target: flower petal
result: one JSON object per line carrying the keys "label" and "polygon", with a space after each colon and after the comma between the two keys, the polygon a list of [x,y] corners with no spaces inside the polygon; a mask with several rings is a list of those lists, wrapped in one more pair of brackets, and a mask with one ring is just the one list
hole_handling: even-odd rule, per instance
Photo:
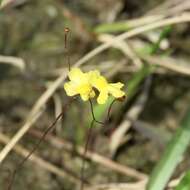
{"label": "flower petal", "polygon": [[84,83],[77,86],[77,92],[80,94],[88,94],[89,95],[92,90],[93,92],[93,90],[90,84],[86,83]]}
{"label": "flower petal", "polygon": [[96,78],[100,76],[100,72],[97,70],[92,70],[94,71],[90,71],[88,72],[89,78],[89,80],[92,81],[95,79],[98,79]]}
{"label": "flower petal", "polygon": [[101,91],[97,99],[97,101],[99,104],[103,104],[107,101],[108,97],[108,93],[105,89],[105,91]]}
{"label": "flower petal", "polygon": [[110,85],[116,88],[120,89],[125,85],[123,83],[119,82],[115,83],[110,83]]}
{"label": "flower petal", "polygon": [[89,99],[89,95],[87,94],[82,94],[80,95],[83,101],[87,101]]}
{"label": "flower petal", "polygon": [[124,96],[125,94],[125,92],[121,90],[119,90],[121,89],[117,87],[121,87],[121,84],[114,83],[116,84],[109,84],[108,90],[110,94],[112,94],[115,98],[119,98]]}
{"label": "flower petal", "polygon": [[81,77],[84,73],[78,68],[72,68],[68,75],[70,80],[75,82],[79,82]]}
{"label": "flower petal", "polygon": [[76,89],[75,85],[71,82],[67,82],[64,84],[64,88],[65,90],[67,95],[69,96],[73,96],[77,94],[78,94],[76,90]]}
{"label": "flower petal", "polygon": [[91,82],[92,86],[96,88],[97,90],[102,91],[100,90],[105,90],[107,88],[108,84],[107,80],[102,76],[100,76],[96,78],[92,81]]}

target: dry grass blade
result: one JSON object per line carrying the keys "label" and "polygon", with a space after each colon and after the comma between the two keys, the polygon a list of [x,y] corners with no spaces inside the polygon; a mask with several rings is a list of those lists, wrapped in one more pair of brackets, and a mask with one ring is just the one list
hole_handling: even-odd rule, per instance
{"label": "dry grass blade", "polygon": [[166,16],[162,14],[159,15],[159,14],[156,15],[151,15],[145,16],[138,18],[128,20],[127,23],[130,28],[134,28],[148,24],[159,21],[160,20],[164,18]]}
{"label": "dry grass blade", "polygon": [[85,190],[145,190],[145,186],[147,182],[147,180],[144,180],[139,182],[133,183],[114,183],[104,184],[92,186],[88,188],[85,188]]}
{"label": "dry grass blade", "polygon": [[164,14],[165,16],[174,15],[178,14],[187,10],[189,10],[190,6],[190,4],[189,0],[166,0],[168,1],[164,1],[164,3],[163,3],[150,11],[145,15],[155,15],[159,14],[163,15]]}
{"label": "dry grass blade", "polygon": [[[141,67],[143,64],[140,59],[132,49],[127,42],[121,41],[119,41],[115,43],[114,42],[113,47],[120,49],[126,56],[127,57],[129,57],[137,67]],[[114,36],[107,34],[103,34],[98,36],[99,41],[104,42],[104,43],[107,42],[112,41],[114,37]]]}
{"label": "dry grass blade", "polygon": [[19,68],[22,72],[24,71],[26,66],[25,63],[22,58],[15,57],[11,56],[6,56],[0,55],[0,63],[4,63],[12,65]]}
{"label": "dry grass blade", "polygon": [[[58,116],[62,111],[62,104],[61,97],[57,94],[55,93],[53,96],[54,103],[55,107],[55,118],[59,117]],[[56,127],[56,133],[59,134],[61,133],[62,123],[60,119],[58,122],[57,120]]]}
{"label": "dry grass blade", "polygon": [[167,69],[184,75],[188,75],[189,77],[190,73],[190,68],[189,64],[188,64],[185,62],[181,60],[176,61],[176,59],[170,57],[166,57],[150,56],[142,56],[142,59],[146,60],[148,63],[157,65]]}

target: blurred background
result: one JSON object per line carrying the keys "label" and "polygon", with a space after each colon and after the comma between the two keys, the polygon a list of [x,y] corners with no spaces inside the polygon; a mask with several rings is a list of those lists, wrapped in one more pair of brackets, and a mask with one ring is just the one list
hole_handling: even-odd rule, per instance
{"label": "blurred background", "polygon": [[[72,66],[92,50],[104,43],[111,43],[105,50],[95,54],[92,58],[82,61],[80,68],[84,71],[97,69],[112,82],[120,81],[125,84],[126,98],[123,102],[117,102],[112,106],[111,117],[108,122],[107,112],[111,99],[104,106],[99,106],[96,101],[92,101],[96,119],[107,122],[105,126],[95,124],[93,129],[89,146],[90,151],[86,156],[85,180],[92,185],[107,184],[103,189],[110,189],[109,184],[127,183],[126,190],[128,183],[136,185],[136,182],[146,180],[161,157],[169,141],[180,126],[180,123],[188,108],[190,99],[190,27],[189,23],[170,25],[166,24],[162,27],[147,31],[144,27],[159,23],[166,19],[176,17],[188,12],[190,8],[190,0],[87,0],[16,0],[0,10],[0,150],[2,150],[11,138],[27,124],[31,125],[22,136],[14,149],[1,160],[0,189],[6,189],[8,174],[6,168],[13,171],[18,164],[36,144],[47,128],[54,122],[56,117],[63,111],[64,115],[61,120],[57,122],[54,130],[46,137],[33,155],[32,160],[28,160],[18,171],[13,185],[13,190],[63,190],[74,189],[80,185],[80,174],[87,133],[92,118],[89,103],[83,101],[79,98],[67,107],[63,107],[69,100],[63,88],[64,80],[53,89],[52,85],[59,77],[66,76],[68,69],[68,55]],[[189,149],[173,174],[173,178],[178,178],[190,166]],[[113,38],[139,28],[143,29],[138,34],[112,43]],[[64,30],[67,26],[70,30],[67,36],[67,49],[65,49],[65,34]],[[52,88],[50,95],[46,98],[43,93]],[[135,189],[144,189],[144,182]],[[37,114],[37,118],[31,123],[31,117]],[[40,106],[35,104],[41,96]]]}

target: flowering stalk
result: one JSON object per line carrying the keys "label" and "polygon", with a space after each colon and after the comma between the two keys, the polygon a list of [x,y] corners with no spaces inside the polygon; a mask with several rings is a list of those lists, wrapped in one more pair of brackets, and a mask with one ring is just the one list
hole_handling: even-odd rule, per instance
{"label": "flowering stalk", "polygon": [[[115,98],[111,104],[109,109],[108,110],[108,118],[107,118],[109,121],[109,116],[111,109],[112,106],[116,99],[121,99],[125,96],[125,92],[120,89],[124,86],[121,82],[115,83],[108,83],[106,79],[102,76],[98,70],[95,70],[84,73],[78,68],[72,68],[69,72],[68,76],[70,80],[70,81],[65,83],[64,86],[65,91],[68,96],[73,96],[80,95],[81,99],[85,101],[89,100],[93,120],[91,122],[90,127],[88,130],[87,140],[85,146],[84,155],[85,155],[88,149],[88,145],[90,141],[93,126],[95,122],[99,124],[103,125],[106,123],[96,120],[93,109],[93,107],[91,99],[95,97],[96,96],[95,89],[99,92],[97,99],[98,104],[105,104],[107,100],[109,95],[111,95]],[[82,162],[81,173],[81,183],[80,190],[83,190],[84,186],[84,177],[85,161],[85,157]]]}

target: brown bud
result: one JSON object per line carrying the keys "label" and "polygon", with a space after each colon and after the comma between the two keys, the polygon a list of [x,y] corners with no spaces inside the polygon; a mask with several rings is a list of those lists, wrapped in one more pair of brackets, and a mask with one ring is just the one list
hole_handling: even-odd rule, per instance
{"label": "brown bud", "polygon": [[125,100],[126,96],[125,95],[119,98],[116,99],[121,102]]}
{"label": "brown bud", "polygon": [[67,26],[64,30],[65,34],[66,33],[70,32],[70,30]]}

